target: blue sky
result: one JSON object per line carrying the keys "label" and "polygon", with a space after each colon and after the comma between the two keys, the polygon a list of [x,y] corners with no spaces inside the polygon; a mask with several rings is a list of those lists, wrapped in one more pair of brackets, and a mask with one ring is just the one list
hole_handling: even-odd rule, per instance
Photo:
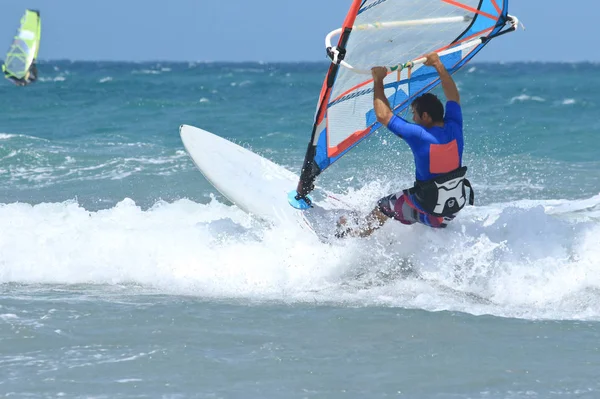
{"label": "blue sky", "polygon": [[[324,35],[341,25],[351,1],[347,0],[144,0],[31,0],[3,2],[0,17],[0,50],[2,39],[7,50],[25,8],[37,8],[41,10],[43,35],[39,58],[47,59],[144,61],[149,60],[197,61],[324,61]],[[586,50],[583,43],[598,40],[600,29],[596,22],[596,15],[600,10],[600,3],[595,0],[570,0],[578,6],[564,7],[565,0],[511,0],[509,12],[520,17],[527,29],[498,39],[480,53],[476,60],[483,61],[600,61],[600,52],[595,49]]]}

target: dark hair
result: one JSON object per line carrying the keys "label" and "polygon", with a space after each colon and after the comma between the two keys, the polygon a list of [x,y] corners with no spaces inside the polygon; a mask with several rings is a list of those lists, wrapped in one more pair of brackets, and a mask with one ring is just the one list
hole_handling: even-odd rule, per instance
{"label": "dark hair", "polygon": [[434,122],[442,122],[444,117],[444,108],[442,103],[437,96],[431,93],[426,93],[414,99],[411,105],[421,118],[424,112],[427,112]]}

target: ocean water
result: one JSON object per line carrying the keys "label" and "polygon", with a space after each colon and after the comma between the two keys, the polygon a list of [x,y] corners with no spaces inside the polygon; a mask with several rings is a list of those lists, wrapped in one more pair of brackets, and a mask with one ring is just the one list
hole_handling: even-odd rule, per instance
{"label": "ocean water", "polygon": [[[230,204],[201,176],[182,146],[177,127],[185,123],[212,131],[299,173],[327,63],[271,64],[247,63],[101,63],[64,61],[40,63],[40,82],[23,88],[0,84],[0,397],[196,398],[600,398],[600,142],[600,64],[472,63],[455,76],[462,96],[465,127],[465,156],[476,195],[476,206],[465,208],[445,231],[390,222],[372,237],[324,244],[281,227],[270,227]],[[387,131],[380,131],[323,173],[317,183],[355,208],[367,213],[381,196],[410,186],[414,178],[413,160],[407,145]]]}

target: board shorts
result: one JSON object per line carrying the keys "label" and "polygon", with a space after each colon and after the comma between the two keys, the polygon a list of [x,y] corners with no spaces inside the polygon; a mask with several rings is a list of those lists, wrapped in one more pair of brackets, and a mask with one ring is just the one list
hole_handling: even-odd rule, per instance
{"label": "board shorts", "polygon": [[404,191],[386,196],[378,201],[378,209],[387,216],[407,225],[411,225],[416,223],[420,223],[435,228],[443,228],[447,227],[447,223],[454,219],[455,215],[444,217],[440,217],[428,214],[422,210],[416,205],[412,194],[409,194],[408,189]]}

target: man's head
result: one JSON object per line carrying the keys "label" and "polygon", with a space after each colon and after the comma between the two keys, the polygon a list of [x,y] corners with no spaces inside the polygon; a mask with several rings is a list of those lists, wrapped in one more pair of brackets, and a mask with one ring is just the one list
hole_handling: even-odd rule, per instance
{"label": "man's head", "polygon": [[430,127],[436,124],[443,122],[444,114],[444,108],[442,103],[435,94],[427,93],[414,99],[411,105],[411,107],[413,114],[413,121],[418,124],[426,127]]}

